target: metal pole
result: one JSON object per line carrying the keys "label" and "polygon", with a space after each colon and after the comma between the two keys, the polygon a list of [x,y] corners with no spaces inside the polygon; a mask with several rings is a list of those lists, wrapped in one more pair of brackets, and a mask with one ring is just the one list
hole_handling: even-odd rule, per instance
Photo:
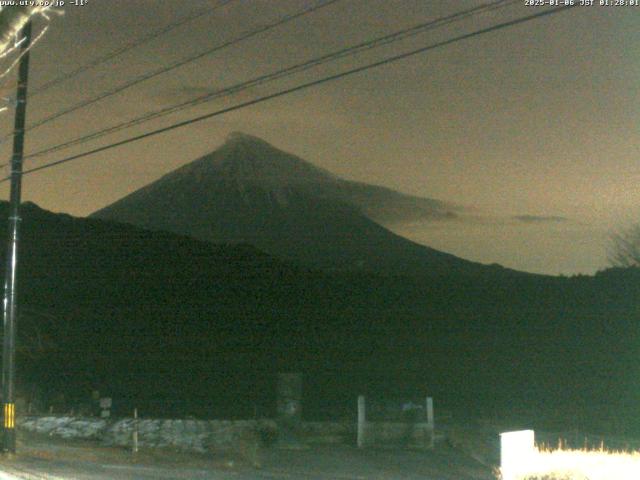
{"label": "metal pole", "polygon": [[31,39],[31,23],[29,20],[22,31],[24,38],[21,48],[22,57],[20,61],[17,94],[17,103],[15,117],[13,152],[11,164],[10,212],[9,219],[9,240],[5,276],[4,319],[4,326],[2,372],[3,429],[3,451],[15,453],[16,447],[15,422],[15,350],[17,303],[17,288],[16,284],[20,214],[22,168],[26,111],[27,89],[29,62],[29,50]]}

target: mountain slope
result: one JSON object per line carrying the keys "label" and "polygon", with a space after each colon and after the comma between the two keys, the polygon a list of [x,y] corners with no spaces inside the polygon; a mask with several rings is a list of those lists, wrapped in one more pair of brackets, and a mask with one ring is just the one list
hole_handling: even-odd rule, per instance
{"label": "mountain slope", "polygon": [[455,216],[452,208],[442,202],[405,195],[380,187],[342,180],[294,156],[278,150],[262,140],[243,134],[235,134],[218,150],[170,173],[153,183],[94,213],[92,217],[123,222],[154,230],[164,230],[187,235],[205,241],[250,243],[271,254],[308,265],[328,269],[358,269],[394,272],[444,273],[452,271],[476,272],[483,270],[481,266],[409,241],[390,232],[376,223],[376,219],[405,221],[412,218],[446,219]]}

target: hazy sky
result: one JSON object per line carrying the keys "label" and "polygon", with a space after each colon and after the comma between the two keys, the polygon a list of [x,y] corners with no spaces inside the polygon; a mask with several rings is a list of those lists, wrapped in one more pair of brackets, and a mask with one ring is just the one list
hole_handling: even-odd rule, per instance
{"label": "hazy sky", "polygon": [[[591,273],[605,266],[609,232],[640,217],[639,115],[640,111],[640,7],[578,7],[578,8],[470,39],[343,79],[202,122],[195,125],[25,177],[23,197],[51,210],[84,216],[219,146],[229,132],[240,130],[258,136],[345,178],[378,184],[412,194],[449,201],[466,207],[480,218],[474,222],[407,225],[398,230],[413,239],[472,260],[546,273]],[[341,0],[317,12],[147,82],[27,133],[28,153],[137,116],[374,37],[484,3],[478,0]],[[298,0],[237,0],[214,12],[31,99],[28,105],[28,124],[161,66],[189,56],[317,2]],[[65,16],[54,18],[49,31],[32,53],[30,87],[39,85],[183,17],[219,2],[200,0],[89,0],[85,7],[65,6]],[[83,146],[27,162],[27,168],[309,80],[513,18],[541,11],[542,7],[527,7],[524,0],[510,7],[432,31],[404,41],[142,125]],[[1,132],[11,133],[12,115],[6,112],[0,120]],[[10,142],[3,143],[0,153],[9,161]],[[5,199],[9,196],[6,182],[0,188]]]}

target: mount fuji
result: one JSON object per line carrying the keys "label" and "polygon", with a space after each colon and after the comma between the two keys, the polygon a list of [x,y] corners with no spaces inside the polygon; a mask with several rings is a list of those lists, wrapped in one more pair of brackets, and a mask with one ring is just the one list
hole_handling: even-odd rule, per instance
{"label": "mount fuji", "polygon": [[283,151],[256,137],[236,132],[217,150],[183,166],[93,214],[94,218],[127,223],[150,230],[168,231],[215,243],[248,243],[272,255],[310,267],[328,270],[351,270],[393,273],[445,274],[456,272],[474,273],[495,268],[471,262],[412,242],[389,231],[382,225],[419,220],[445,220],[457,217],[458,207],[441,201],[407,195],[382,187],[342,179],[295,156]]}

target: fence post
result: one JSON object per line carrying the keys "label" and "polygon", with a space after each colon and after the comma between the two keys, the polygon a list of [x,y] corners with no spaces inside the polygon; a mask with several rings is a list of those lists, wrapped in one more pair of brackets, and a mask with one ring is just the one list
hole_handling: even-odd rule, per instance
{"label": "fence post", "polygon": [[134,454],[138,452],[138,434],[139,430],[138,425],[138,413],[137,408],[134,408],[134,414],[133,431],[132,436],[133,444],[132,448]]}
{"label": "fence post", "polygon": [[435,427],[434,418],[433,401],[433,397],[427,397],[426,400],[427,430],[428,428],[429,442],[428,448],[433,448],[435,443]]}
{"label": "fence post", "polygon": [[366,433],[366,407],[365,398],[363,395],[359,395],[357,404],[358,410],[357,436],[357,444],[358,448],[362,448],[365,445],[366,441],[365,437]]}

